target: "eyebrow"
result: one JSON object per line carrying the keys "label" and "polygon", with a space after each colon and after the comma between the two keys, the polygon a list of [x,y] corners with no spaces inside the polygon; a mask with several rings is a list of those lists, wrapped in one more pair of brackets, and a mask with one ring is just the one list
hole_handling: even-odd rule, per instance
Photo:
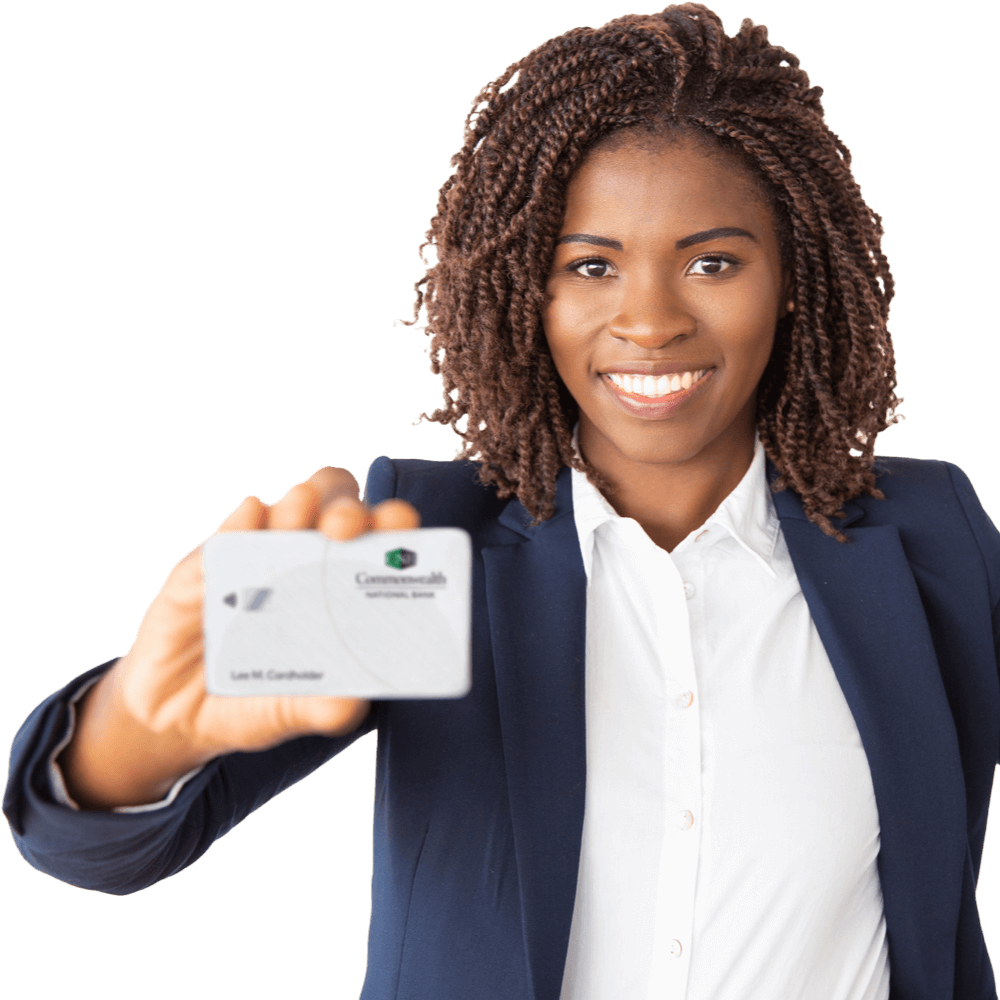
{"label": "eyebrow", "polygon": [[[728,237],[743,237],[756,242],[756,238],[750,233],[745,230],[735,227],[717,227],[712,229],[701,231],[676,241],[675,247],[679,250],[701,243],[716,239]],[[567,243],[581,243],[608,248],[618,251],[623,251],[623,245],[620,241],[592,234],[574,233],[561,237],[556,241],[557,245]]]}

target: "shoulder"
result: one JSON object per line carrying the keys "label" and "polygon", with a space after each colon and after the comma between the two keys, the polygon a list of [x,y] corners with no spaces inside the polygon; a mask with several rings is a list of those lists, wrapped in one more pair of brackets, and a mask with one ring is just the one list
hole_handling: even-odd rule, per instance
{"label": "shoulder", "polygon": [[876,485],[885,495],[885,501],[863,495],[855,500],[864,510],[864,525],[894,524],[905,541],[920,542],[920,548],[928,552],[937,551],[942,559],[962,558],[981,561],[990,580],[993,603],[1000,599],[1000,534],[983,507],[967,475],[956,465],[945,461],[892,457],[876,457]]}
{"label": "shoulder", "polygon": [[887,503],[898,514],[910,508],[926,517],[946,515],[977,519],[985,514],[968,477],[959,467],[946,461],[884,456],[875,458],[875,470],[878,488],[885,494],[886,501],[879,501],[865,496],[857,499],[864,506],[866,515],[874,515],[880,506]]}
{"label": "shoulder", "polygon": [[371,506],[393,497],[407,500],[420,512],[424,526],[446,526],[463,527],[470,532],[487,522],[495,520],[509,501],[497,498],[496,489],[479,481],[479,464],[466,460],[445,462],[411,459],[393,459],[383,456],[373,462],[368,474],[365,491],[365,501]]}

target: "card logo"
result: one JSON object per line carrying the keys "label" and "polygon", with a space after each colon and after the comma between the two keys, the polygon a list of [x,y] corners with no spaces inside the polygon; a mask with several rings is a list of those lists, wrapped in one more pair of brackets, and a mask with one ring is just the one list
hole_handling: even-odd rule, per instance
{"label": "card logo", "polygon": [[402,548],[398,548],[385,553],[385,562],[388,567],[400,570],[409,568],[417,564],[417,554],[413,551]]}

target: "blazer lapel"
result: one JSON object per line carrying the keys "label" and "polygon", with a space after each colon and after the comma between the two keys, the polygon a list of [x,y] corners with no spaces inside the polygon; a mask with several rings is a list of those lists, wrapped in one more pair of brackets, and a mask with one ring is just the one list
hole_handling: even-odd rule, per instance
{"label": "blazer lapel", "polygon": [[510,501],[499,520],[523,537],[519,543],[483,549],[497,693],[521,898],[528,969],[535,1000],[559,1000],[576,890],[585,801],[585,637],[586,581],[572,510],[570,470],[563,467],[558,478],[555,516],[532,529],[529,515],[518,501]]}

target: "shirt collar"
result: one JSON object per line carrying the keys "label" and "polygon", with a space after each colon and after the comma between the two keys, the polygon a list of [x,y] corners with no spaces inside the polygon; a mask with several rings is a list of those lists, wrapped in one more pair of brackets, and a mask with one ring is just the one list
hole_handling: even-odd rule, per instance
{"label": "shirt collar", "polygon": [[[677,545],[671,554],[681,555],[695,545],[711,544],[727,533],[773,578],[777,576],[772,563],[780,526],[766,478],[766,456],[758,435],[755,439],[754,455],[750,466],[739,483],[710,517]],[[594,534],[601,525],[610,521],[624,521],[582,472],[572,469],[572,493],[574,514],[584,566],[589,581],[593,557]],[[707,529],[710,533],[702,541],[697,540]],[[573,444],[577,447],[577,429],[574,429]]]}

